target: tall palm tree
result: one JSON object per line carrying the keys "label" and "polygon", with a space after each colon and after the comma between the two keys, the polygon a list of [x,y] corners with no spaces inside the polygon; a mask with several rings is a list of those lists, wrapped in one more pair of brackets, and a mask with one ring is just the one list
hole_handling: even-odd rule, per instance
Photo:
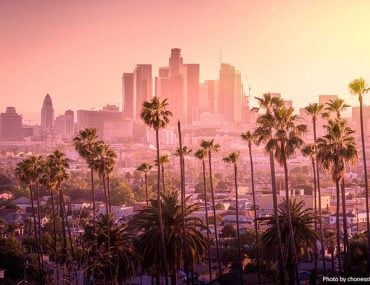
{"label": "tall palm tree", "polygon": [[326,108],[325,109],[327,112],[328,113],[323,116],[329,116],[334,113],[336,118],[339,119],[341,119],[341,113],[347,109],[351,105],[346,104],[344,100],[340,98],[336,98],[338,99],[332,99],[326,104]]}
{"label": "tall palm tree", "polygon": [[158,161],[156,160],[155,159],[155,163],[161,170],[162,178],[162,191],[164,191],[166,190],[165,185],[165,165],[169,164],[170,160],[170,158],[169,154],[162,154],[164,155],[160,155],[159,160],[159,167],[158,165]]}
{"label": "tall palm tree", "polygon": [[254,169],[252,151],[252,143],[254,143],[256,139],[256,138],[253,132],[248,131],[246,132],[241,134],[241,139],[248,143],[249,157],[250,165],[251,179],[252,197],[253,201],[254,219],[255,232],[256,244],[257,264],[258,272],[258,283],[261,284],[261,277],[260,270],[261,272],[260,263],[260,250],[259,245],[258,228],[257,209],[255,192],[254,175]]}
{"label": "tall palm tree", "polygon": [[[185,236],[185,217],[184,213],[186,205],[185,204],[185,161],[184,156],[189,155],[192,150],[188,149],[185,145],[184,147],[182,143],[182,139],[181,126],[180,121],[178,121],[179,144],[179,146],[174,155],[180,157],[180,161],[181,193],[182,217],[183,217],[182,224],[183,222],[183,233]],[[188,254],[186,250],[185,251],[186,246],[184,241],[184,254],[185,256],[184,265],[187,276],[186,281],[188,285],[190,281],[189,274],[189,265]]]}
{"label": "tall palm tree", "polygon": [[48,160],[50,164],[50,170],[55,181],[56,185],[56,189],[59,194],[60,216],[62,223],[63,245],[63,255],[62,259],[64,263],[68,259],[67,252],[68,247],[67,244],[67,240],[66,227],[69,234],[70,242],[70,246],[72,253],[72,257],[74,254],[74,250],[72,241],[70,233],[69,224],[66,217],[63,188],[63,183],[67,180],[69,176],[67,170],[69,167],[69,160],[61,150],[56,150],[48,156]]}
{"label": "tall palm tree", "polygon": [[[312,154],[314,159],[315,161],[311,162],[314,163],[314,167],[313,171],[314,175],[314,182],[315,196],[317,191],[318,199],[319,222],[320,234],[320,241],[323,249],[321,253],[322,255],[324,274],[326,274],[326,264],[324,248],[323,244],[324,244],[323,232],[322,221],[322,213],[321,194],[320,179],[320,175],[316,153],[317,135],[317,119],[324,116],[325,118],[324,109],[324,105],[316,103],[312,103],[305,107],[306,112],[310,117],[311,115],[314,140],[313,144],[311,149],[306,149],[306,155],[310,156],[312,161]],[[315,253],[315,272],[317,272],[317,253]],[[316,199],[315,197],[315,214],[316,212]],[[315,228],[316,230],[316,223]]]}
{"label": "tall palm tree", "polygon": [[115,160],[117,156],[115,152],[110,148],[110,146],[104,143],[100,143],[96,145],[96,151],[95,149],[96,157],[94,163],[95,170],[99,175],[101,177],[105,196],[106,204],[106,213],[107,215],[111,213],[110,194],[110,188],[109,177],[113,170],[115,164]]}
{"label": "tall palm tree", "polygon": [[[315,144],[307,144],[301,150],[303,155],[310,158],[313,170],[314,186],[314,191],[313,189],[314,195],[314,211],[316,215],[317,213],[317,189],[316,160],[316,149],[314,145]],[[314,249],[314,269],[315,275],[317,274],[318,260],[317,246]],[[317,232],[317,224],[315,220],[314,227]],[[323,262],[325,262],[325,259],[323,259]],[[323,247],[323,242],[321,244]],[[321,219],[321,216],[318,217]],[[321,229],[320,232],[321,234]]]}
{"label": "tall palm tree", "polygon": [[239,161],[240,152],[232,152],[222,160],[227,163],[233,164],[234,170],[234,178],[235,188],[236,206],[236,210],[237,230],[238,252],[239,261],[240,273],[240,279],[241,285],[243,285],[243,275],[242,256],[241,251],[240,234],[239,213],[239,196],[238,192],[237,173],[238,175],[237,169],[238,171],[237,165],[238,159]]}
{"label": "tall palm tree", "polygon": [[[299,123],[299,117],[293,114],[294,109],[282,107],[282,108],[274,110],[274,126],[275,132],[271,138],[267,143],[265,148],[268,152],[272,151],[277,162],[283,167],[284,171],[285,193],[285,197],[288,209],[289,197],[289,174],[287,162],[290,157],[304,144],[302,137],[307,129],[307,125]],[[294,234],[290,212],[287,212],[288,224],[292,240],[291,248],[293,260],[295,267],[297,284],[299,284],[299,274],[297,250],[295,246],[294,238]]]}
{"label": "tall palm tree", "polygon": [[368,250],[367,255],[367,261],[368,271],[370,271],[370,229],[369,206],[369,198],[368,177],[367,172],[366,149],[364,131],[363,107],[363,96],[367,94],[369,90],[369,88],[366,82],[363,78],[358,78],[349,83],[349,89],[351,93],[358,96],[360,112],[360,126],[361,134],[362,156],[364,168],[365,185],[366,213],[367,237],[368,247],[367,245]]}
{"label": "tall palm tree", "polygon": [[[254,133],[256,137],[256,144],[264,143],[271,138],[272,134],[273,122],[273,113],[274,109],[281,108],[284,104],[282,99],[277,97],[272,96],[269,92],[265,94],[261,97],[263,98],[255,97],[258,103],[259,108],[253,108],[252,111],[265,110],[264,116],[268,118],[267,121],[260,116],[257,120],[257,128]],[[275,163],[272,150],[269,153],[270,166],[271,182],[273,201],[273,206],[275,218],[277,222],[278,245],[280,249],[278,257],[278,264],[280,280],[280,284],[284,285],[286,281],[285,281],[284,258],[281,238],[280,232],[280,228],[278,216],[278,207],[277,192],[275,172]]]}
{"label": "tall palm tree", "polygon": [[[344,261],[346,261],[348,256],[347,252],[348,246],[348,241],[347,220],[347,215],[345,198],[345,194],[344,177],[343,178],[340,183],[341,195],[342,199],[343,221],[343,229],[344,251]],[[326,105],[328,106],[325,108],[329,115],[334,113],[336,119],[339,120],[341,119],[341,113],[347,109],[351,105],[346,104],[344,100],[343,99],[337,98],[338,99],[333,99],[329,101]]]}
{"label": "tall palm tree", "polygon": [[149,205],[148,190],[148,181],[147,177],[150,172],[152,168],[152,165],[146,162],[145,162],[141,164],[137,167],[136,171],[137,170],[143,173],[144,173],[145,189],[146,196],[146,200],[147,206]]}
{"label": "tall palm tree", "polygon": [[[321,166],[331,174],[332,178],[336,185],[337,203],[336,219],[337,227],[337,250],[339,269],[341,272],[342,268],[340,245],[340,221],[339,216],[340,198],[340,186],[344,178],[347,166],[353,164],[357,158],[357,150],[354,135],[353,137],[354,131],[348,126],[347,121],[341,119],[337,119],[333,120],[329,120],[327,125],[325,126],[327,133],[324,137],[318,139],[318,153],[317,153]],[[347,241],[344,238],[344,250],[348,247]],[[344,195],[343,187],[342,189],[342,195]],[[345,216],[343,212],[343,220]],[[346,255],[344,260],[346,262]]]}
{"label": "tall palm tree", "polygon": [[79,135],[74,138],[73,141],[74,146],[79,155],[86,160],[90,169],[91,181],[92,196],[93,208],[93,222],[95,225],[96,211],[96,207],[94,177],[94,168],[93,164],[96,156],[95,149],[96,151],[96,145],[100,143],[98,139],[97,130],[94,128],[87,128],[83,130],[80,130]]}
{"label": "tall palm tree", "polygon": [[[316,245],[316,241],[318,237],[317,233],[313,228],[314,221],[318,218],[313,212],[312,209],[306,209],[302,200],[291,199],[288,204],[284,199],[279,206],[279,217],[281,228],[281,232],[283,244],[283,249],[285,253],[290,284],[294,284],[295,274],[295,267],[293,253],[291,249],[291,245],[293,242],[301,255],[303,255],[311,253]],[[266,218],[261,218],[268,227],[262,235],[263,252],[267,259],[275,259],[279,249],[277,240],[278,238],[277,233],[276,220],[274,216]],[[294,242],[291,237],[288,214],[289,216],[290,214],[295,236]]]}
{"label": "tall palm tree", "polygon": [[[144,101],[142,109],[140,115],[143,120],[145,124],[154,129],[156,134],[156,139],[157,161],[159,162],[160,157],[159,146],[159,130],[166,127],[170,121],[170,117],[172,117],[172,113],[167,109],[168,105],[166,98],[162,102],[159,97],[155,96],[149,101]],[[165,284],[168,285],[167,274],[167,260],[165,252],[166,252],[166,247],[164,233],[164,229],[163,225],[162,216],[160,188],[160,168],[158,164],[157,171],[157,201],[159,213],[159,224],[161,235],[160,234],[162,251],[163,251],[162,260],[164,269],[165,279]]]}
{"label": "tall palm tree", "polygon": [[34,202],[33,190],[33,186],[38,180],[38,174],[39,176],[38,169],[39,167],[38,162],[40,162],[41,158],[36,156],[32,156],[18,163],[16,168],[15,173],[20,182],[25,185],[28,186],[30,193],[31,206],[33,222],[34,230],[34,236],[36,244],[36,249],[38,258],[37,259],[39,271],[39,282],[43,282],[42,259],[40,249],[39,234],[38,234],[36,216]]}
{"label": "tall palm tree", "polygon": [[334,255],[336,247],[336,233],[333,231],[325,231],[324,234],[324,248],[328,248],[327,249],[331,256],[331,270],[334,274],[335,268],[335,260]]}
{"label": "tall palm tree", "polygon": [[221,280],[221,283],[223,283],[223,271],[221,265],[221,260],[219,246],[218,231],[217,227],[216,214],[216,210],[214,194],[213,180],[212,173],[212,153],[214,152],[218,152],[220,145],[215,143],[213,139],[211,140],[202,140],[201,142],[201,146],[203,150],[207,152],[208,158],[209,169],[210,185],[211,194],[213,213],[213,220],[215,232],[215,238],[217,257],[218,264],[219,276]]}
{"label": "tall palm tree", "polygon": [[[204,199],[205,215],[206,227],[209,229],[208,207],[207,189],[206,182],[206,177],[205,160],[207,156],[207,152],[203,149],[201,148],[196,151],[194,155],[198,159],[202,161],[203,181]],[[209,231],[207,230],[207,235],[208,247],[207,245],[208,251],[208,257],[209,273],[209,277],[210,283],[212,280],[212,265],[210,249],[210,238]]]}
{"label": "tall palm tree", "polygon": [[[177,191],[168,191],[165,193],[161,193],[161,197],[163,220],[165,228],[166,254],[167,265],[171,274],[172,285],[176,285],[176,271],[181,268],[182,262],[184,258],[184,246],[189,255],[190,266],[202,259],[205,253],[207,245],[207,241],[202,232],[208,230],[204,225],[202,220],[191,214],[199,209],[199,205],[186,203],[185,214],[185,224],[186,228],[184,237],[182,226],[182,210]],[[156,246],[157,242],[161,235],[159,224],[159,208],[157,200],[151,200],[150,206],[146,207],[133,217],[130,221],[131,230],[138,233],[137,238],[135,243],[143,258],[143,262],[142,266],[149,271],[164,272],[163,266],[161,262],[163,251]],[[190,199],[187,196],[185,203]]]}

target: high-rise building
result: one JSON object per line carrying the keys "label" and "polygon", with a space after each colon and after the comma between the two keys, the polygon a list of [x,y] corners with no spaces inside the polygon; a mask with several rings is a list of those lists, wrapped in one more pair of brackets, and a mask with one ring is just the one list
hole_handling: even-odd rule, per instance
{"label": "high-rise building", "polygon": [[22,117],[18,114],[17,113],[15,107],[7,107],[5,113],[1,113],[0,116],[0,139],[3,140],[22,140],[23,138],[22,125]]}
{"label": "high-rise building", "polygon": [[186,113],[186,122],[191,123],[195,119],[199,119],[199,64],[184,64],[181,68],[181,73],[183,77],[183,89],[184,87],[183,96],[183,113],[187,112]]}
{"label": "high-rise building", "polygon": [[183,59],[181,56],[181,49],[177,48],[173,48],[172,50],[171,48],[171,55],[169,59],[169,76],[175,76],[179,75],[181,66],[183,65]]}
{"label": "high-rise building", "polygon": [[74,112],[71,110],[67,110],[64,115],[60,115],[55,118],[54,124],[54,128],[55,134],[59,135],[63,138],[66,139],[72,139],[74,135]]}
{"label": "high-rise building", "polygon": [[122,122],[122,112],[119,112],[119,108],[116,106],[109,105],[98,111],[82,110],[77,110],[77,130],[88,128],[97,128],[97,133],[100,138],[104,138],[104,124],[109,121],[115,121]]}
{"label": "high-rise building", "polygon": [[152,66],[149,64],[138,64],[135,69],[134,74],[134,116],[135,119],[140,119],[140,115],[143,103],[149,100],[152,96]]}
{"label": "high-rise building", "polygon": [[220,73],[219,96],[219,112],[224,115],[225,120],[230,122],[235,121],[240,122],[242,118],[241,119],[241,114],[242,106],[241,108],[242,98],[242,93],[241,76],[240,72],[236,71],[232,65],[223,63],[221,66]]}
{"label": "high-rise building", "polygon": [[49,94],[47,94],[44,99],[43,104],[41,111],[41,128],[42,136],[45,137],[45,135],[49,134],[52,132],[54,121],[54,111],[52,102],[51,98]]}
{"label": "high-rise building", "polygon": [[122,94],[123,92],[122,99],[122,107],[123,117],[125,118],[129,118],[133,119],[134,115],[134,74],[132,73],[123,73],[122,82]]}

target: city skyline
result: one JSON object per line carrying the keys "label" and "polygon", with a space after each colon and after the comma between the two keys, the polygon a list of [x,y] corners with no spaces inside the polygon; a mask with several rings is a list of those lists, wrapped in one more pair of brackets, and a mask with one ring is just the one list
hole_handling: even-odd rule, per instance
{"label": "city skyline", "polygon": [[[200,64],[200,83],[217,78],[221,61],[235,66],[241,73],[241,79],[244,86],[248,75],[252,96],[260,96],[265,92],[280,92],[285,99],[292,100],[297,108],[305,105],[321,94],[335,94],[345,98],[351,105],[357,106],[357,99],[349,95],[347,84],[353,78],[360,76],[370,78],[369,62],[370,32],[367,28],[370,10],[367,1],[329,1],[325,2],[303,1],[281,1],[277,3],[270,1],[234,1],[232,6],[226,1],[205,1],[195,3],[197,8],[184,1],[171,2],[165,1],[129,3],[125,1],[56,3],[19,1],[0,1],[0,31],[4,36],[0,55],[1,97],[0,108],[3,112],[7,106],[15,106],[19,114],[23,114],[23,119],[39,123],[39,107],[45,94],[52,95],[56,116],[69,109],[99,109],[107,103],[121,105],[121,77],[124,72],[132,71],[137,64],[152,64],[153,78],[158,75],[158,69],[165,64],[170,48],[180,47],[187,62]],[[369,104],[369,99],[365,99],[365,103]]]}

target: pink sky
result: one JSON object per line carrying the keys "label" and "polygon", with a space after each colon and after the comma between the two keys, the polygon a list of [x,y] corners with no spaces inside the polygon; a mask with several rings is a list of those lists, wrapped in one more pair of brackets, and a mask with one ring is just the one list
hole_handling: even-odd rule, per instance
{"label": "pink sky", "polygon": [[78,1],[0,0],[0,111],[4,111],[6,106],[15,106],[25,119],[38,122],[42,101],[46,93],[51,93],[57,116],[68,109],[93,108],[98,109],[107,103],[118,104],[121,100],[121,74],[133,70],[137,63],[152,63],[155,76],[159,67],[167,64],[171,47],[181,47],[185,63],[201,63],[201,80],[218,78],[220,50],[224,61],[234,65],[242,72],[243,82],[247,72],[252,89],[252,96],[259,96],[266,91],[281,92],[285,98],[294,100],[296,106],[301,107],[317,99],[318,94],[338,94],[353,104],[358,104],[347,92],[348,81],[360,76],[370,81],[370,1],[303,1],[191,0],[139,0],[135,1],[91,0]]}

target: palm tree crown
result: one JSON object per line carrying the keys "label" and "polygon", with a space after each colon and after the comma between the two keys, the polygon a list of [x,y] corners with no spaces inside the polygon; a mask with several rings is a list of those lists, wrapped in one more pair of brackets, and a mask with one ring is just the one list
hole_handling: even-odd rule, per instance
{"label": "palm tree crown", "polygon": [[156,130],[158,130],[162,128],[165,128],[169,122],[169,118],[172,117],[172,113],[168,110],[165,109],[168,105],[167,99],[164,99],[162,102],[158,96],[154,96],[150,101],[145,101],[143,104],[142,110],[140,115],[144,122],[150,127]]}

